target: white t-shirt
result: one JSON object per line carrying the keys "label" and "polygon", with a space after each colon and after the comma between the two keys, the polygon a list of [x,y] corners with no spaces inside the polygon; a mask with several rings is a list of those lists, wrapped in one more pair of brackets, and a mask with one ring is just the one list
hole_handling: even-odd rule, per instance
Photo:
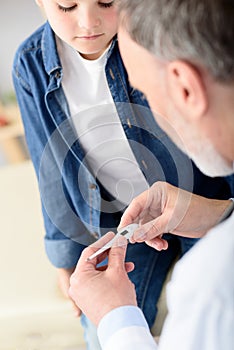
{"label": "white t-shirt", "polygon": [[182,350],[234,350],[234,275],[233,271],[234,263],[234,212],[231,217],[213,229],[203,238],[177,263],[167,290],[168,313],[158,347],[152,340],[152,337],[140,309],[131,306],[127,306],[113,310],[102,319],[98,328],[99,339],[103,350]]}
{"label": "white t-shirt", "polygon": [[78,137],[80,143],[85,152],[85,158],[93,174],[114,197],[117,198],[120,205],[120,209],[130,202],[134,197],[148,188],[148,185],[138,165],[134,155],[130,147],[119,118],[109,88],[106,77],[105,70],[108,48],[97,60],[86,60],[76,51],[58,38],[56,38],[58,50],[63,69],[62,86],[67,99],[71,115]]}

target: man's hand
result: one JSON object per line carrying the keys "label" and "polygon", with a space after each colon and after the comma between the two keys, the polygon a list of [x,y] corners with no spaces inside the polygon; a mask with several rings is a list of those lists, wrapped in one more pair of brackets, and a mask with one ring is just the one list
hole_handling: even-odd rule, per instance
{"label": "man's hand", "polygon": [[74,300],[71,300],[69,294],[68,293],[70,285],[70,278],[75,269],[75,268],[68,269],[62,268],[61,268],[57,270],[58,276],[58,284],[60,289],[62,293],[65,297],[70,299],[74,310],[75,316],[79,317],[81,315],[81,311],[73,301]]}
{"label": "man's hand", "polygon": [[[127,241],[125,237],[119,237],[109,252],[106,252],[90,261],[86,260],[101,247],[108,242],[114,237],[114,233],[109,232],[99,240],[84,250],[79,260],[75,272],[71,275],[69,294],[76,304],[89,319],[97,326],[104,315],[117,307],[125,305],[137,305],[135,289],[133,284],[129,279],[127,273],[134,269],[133,263],[125,263],[124,261],[126,253]],[[108,265],[98,268],[97,265],[105,259],[108,254]]]}
{"label": "man's hand", "polygon": [[120,223],[119,228],[123,227],[132,223],[139,223],[140,227],[135,232],[131,239],[131,243],[144,241],[149,245],[158,250],[167,249],[168,243],[161,237],[165,233],[171,233],[185,237],[198,238],[202,237],[207,231],[218,223],[225,211],[230,205],[231,201],[227,200],[217,200],[209,199],[196,195],[190,193],[173,186],[165,182],[155,182],[149,189],[138,196],[133,200],[123,215]]}

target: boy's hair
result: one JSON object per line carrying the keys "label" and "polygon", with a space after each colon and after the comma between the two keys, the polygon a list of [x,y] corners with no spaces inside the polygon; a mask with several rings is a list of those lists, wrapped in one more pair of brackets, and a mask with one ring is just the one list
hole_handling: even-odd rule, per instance
{"label": "boy's hair", "polygon": [[119,10],[122,16],[122,23],[125,27],[133,40],[160,58],[168,60],[173,60],[178,59],[187,61],[199,66],[205,67],[215,79],[221,82],[234,82],[234,0],[119,0]]}

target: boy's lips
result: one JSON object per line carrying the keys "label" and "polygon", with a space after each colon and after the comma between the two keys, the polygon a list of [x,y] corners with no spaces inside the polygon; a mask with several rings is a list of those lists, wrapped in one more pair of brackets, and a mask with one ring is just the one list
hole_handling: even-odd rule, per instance
{"label": "boy's lips", "polygon": [[104,33],[99,34],[88,35],[76,36],[80,39],[87,40],[94,40],[104,35]]}

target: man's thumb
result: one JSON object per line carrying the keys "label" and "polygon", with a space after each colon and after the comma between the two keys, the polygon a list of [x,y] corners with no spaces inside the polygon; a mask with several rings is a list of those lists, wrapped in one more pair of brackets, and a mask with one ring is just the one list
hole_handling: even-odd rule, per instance
{"label": "man's thumb", "polygon": [[124,269],[125,271],[125,259],[127,246],[128,242],[126,238],[122,236],[119,236],[117,235],[112,247],[109,253],[108,260],[108,267],[120,267]]}

